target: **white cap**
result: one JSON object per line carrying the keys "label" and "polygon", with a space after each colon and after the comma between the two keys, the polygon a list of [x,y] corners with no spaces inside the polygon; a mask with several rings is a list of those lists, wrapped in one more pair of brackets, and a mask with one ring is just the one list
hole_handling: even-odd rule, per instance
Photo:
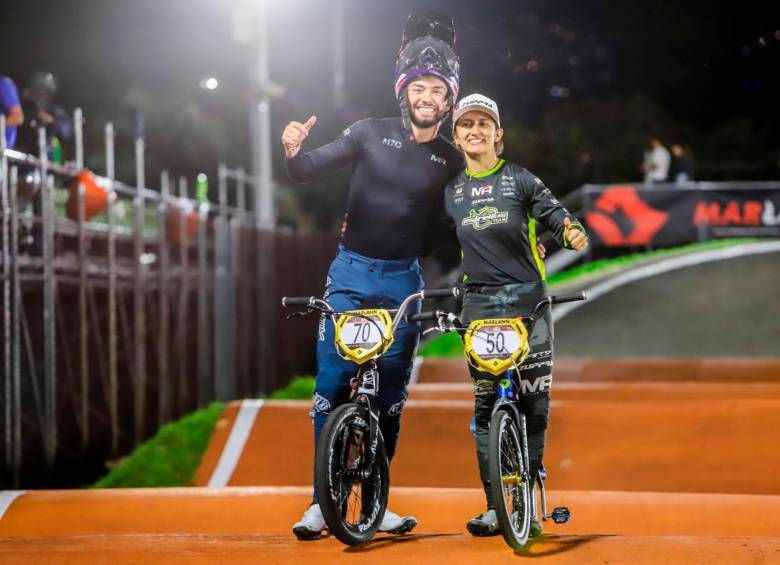
{"label": "white cap", "polygon": [[496,102],[486,96],[479,94],[473,94],[461,99],[457,104],[453,118],[453,127],[457,122],[461,116],[470,111],[476,110],[488,114],[496,123],[498,128],[500,128],[499,111]]}

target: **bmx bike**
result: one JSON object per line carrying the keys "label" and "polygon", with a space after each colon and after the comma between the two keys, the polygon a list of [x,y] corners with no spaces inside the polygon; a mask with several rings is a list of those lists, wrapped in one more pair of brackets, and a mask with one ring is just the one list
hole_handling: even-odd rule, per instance
{"label": "bmx bike", "polygon": [[380,388],[380,373],[377,361],[390,348],[395,333],[410,305],[416,301],[434,297],[457,296],[461,290],[457,289],[425,290],[407,297],[396,310],[376,308],[338,312],[325,300],[314,297],[286,297],[281,300],[284,307],[305,306],[305,310],[292,313],[288,318],[319,313],[330,317],[334,324],[335,332],[334,346],[340,356],[357,364],[359,369],[351,382],[352,394],[349,402],[341,405],[331,412],[319,437],[315,452],[315,481],[322,513],[329,530],[343,543],[353,546],[367,543],[378,530],[386,511],[389,486],[389,465],[379,424],[378,396]]}
{"label": "bmx bike", "polygon": [[531,519],[539,516],[535,490],[539,493],[542,520],[552,519],[557,524],[569,522],[571,514],[567,507],[556,507],[548,514],[544,481],[546,474],[543,465],[535,478],[530,475],[526,420],[521,408],[520,399],[524,391],[520,377],[520,367],[529,353],[529,337],[535,324],[552,304],[585,300],[584,292],[572,295],[550,296],[537,304],[530,315],[514,318],[475,320],[467,326],[463,325],[454,314],[444,311],[426,312],[410,316],[411,320],[435,320],[437,325],[422,332],[459,332],[464,340],[464,352],[469,364],[500,379],[497,399],[493,408],[489,429],[488,446],[489,475],[496,514],[502,534],[507,544],[516,550],[527,544],[530,533]]}

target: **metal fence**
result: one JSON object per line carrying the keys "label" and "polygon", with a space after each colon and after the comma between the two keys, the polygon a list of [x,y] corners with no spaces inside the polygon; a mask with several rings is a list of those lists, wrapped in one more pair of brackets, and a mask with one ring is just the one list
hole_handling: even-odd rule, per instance
{"label": "metal fence", "polygon": [[[314,322],[284,325],[277,305],[280,294],[311,293],[322,284],[327,265],[335,249],[335,237],[282,234],[260,228],[257,216],[247,205],[255,180],[240,169],[218,168],[218,202],[192,199],[189,179],[162,173],[158,190],[148,188],[144,173],[144,139],[135,140],[136,181],[133,186],[117,181],[114,172],[114,127],[105,125],[106,176],[80,177],[84,166],[81,110],[74,113],[76,162],[63,166],[49,163],[45,131],[39,130],[39,155],[33,156],[1,148],[0,177],[3,303],[2,402],[2,461],[0,485],[51,484],[55,472],[66,475],[85,461],[115,458],[156,431],[160,425],[211,401],[265,394],[286,383],[292,375],[313,367]],[[105,209],[92,217],[95,194],[104,201]],[[4,123],[0,117],[0,143],[5,144]],[[281,331],[292,339],[276,340]]]}

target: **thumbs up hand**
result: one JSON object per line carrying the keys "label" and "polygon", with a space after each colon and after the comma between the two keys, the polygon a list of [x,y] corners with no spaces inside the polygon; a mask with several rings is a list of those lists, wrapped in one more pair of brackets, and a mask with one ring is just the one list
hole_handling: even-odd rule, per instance
{"label": "thumbs up hand", "polygon": [[282,134],[282,142],[284,146],[287,157],[291,158],[295,156],[301,148],[301,144],[308,135],[310,130],[316,123],[317,117],[313,115],[304,123],[293,121],[287,124]]}
{"label": "thumbs up hand", "polygon": [[564,239],[572,249],[578,252],[584,250],[588,244],[588,239],[581,225],[579,224],[572,224],[571,219],[567,216],[564,220]]}

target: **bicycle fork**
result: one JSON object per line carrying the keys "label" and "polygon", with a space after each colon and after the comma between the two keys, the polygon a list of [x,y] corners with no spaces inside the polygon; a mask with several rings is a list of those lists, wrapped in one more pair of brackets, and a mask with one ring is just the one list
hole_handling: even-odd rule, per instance
{"label": "bicycle fork", "polygon": [[374,467],[374,463],[378,452],[379,430],[379,410],[377,398],[379,387],[379,372],[375,361],[371,361],[368,367],[360,374],[358,379],[356,379],[359,384],[355,393],[355,402],[367,409],[369,420],[366,424],[368,429],[368,450],[365,454],[365,464],[360,472],[361,478],[366,479],[370,476],[371,471]]}

